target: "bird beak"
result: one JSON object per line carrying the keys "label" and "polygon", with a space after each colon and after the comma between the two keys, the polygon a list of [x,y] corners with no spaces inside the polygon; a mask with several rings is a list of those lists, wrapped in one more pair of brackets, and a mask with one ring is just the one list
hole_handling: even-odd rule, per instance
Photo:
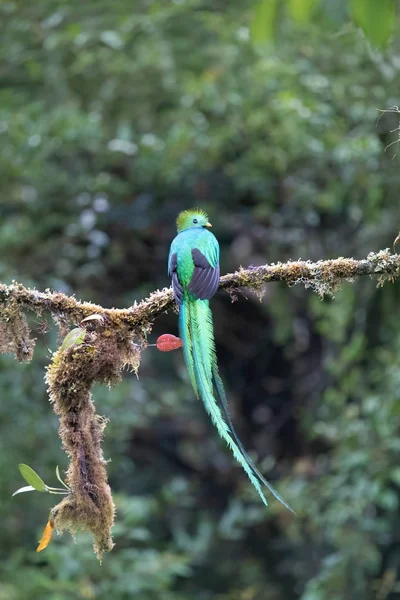
{"label": "bird beak", "polygon": [[209,222],[208,221],[205,225],[205,227],[210,228],[212,227],[211,223]]}

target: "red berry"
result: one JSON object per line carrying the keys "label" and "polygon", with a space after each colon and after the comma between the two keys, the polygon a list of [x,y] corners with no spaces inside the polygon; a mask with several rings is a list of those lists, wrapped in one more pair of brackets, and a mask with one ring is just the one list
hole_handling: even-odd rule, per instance
{"label": "red berry", "polygon": [[179,348],[183,346],[183,343],[181,339],[171,334],[164,334],[159,336],[157,340],[156,345],[157,349],[163,352],[168,352]]}

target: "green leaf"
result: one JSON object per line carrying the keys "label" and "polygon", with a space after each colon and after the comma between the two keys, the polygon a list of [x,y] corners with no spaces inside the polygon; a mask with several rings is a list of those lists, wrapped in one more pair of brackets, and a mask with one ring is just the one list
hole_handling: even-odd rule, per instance
{"label": "green leaf", "polygon": [[30,491],[35,491],[36,488],[32,487],[34,486],[28,485],[30,486],[25,486],[20,488],[13,493],[12,496],[12,497],[18,494]]}
{"label": "green leaf", "polygon": [[37,473],[33,469],[27,465],[20,463],[19,468],[20,472],[25,481],[36,490],[40,492],[47,492],[47,486]]}
{"label": "green leaf", "polygon": [[62,479],[60,475],[59,467],[57,464],[56,469],[56,474],[57,478],[64,487],[69,491],[70,491],[70,489],[67,485]]}
{"label": "green leaf", "polygon": [[250,34],[252,41],[256,44],[262,44],[271,41],[274,37],[275,24],[277,11],[278,1],[276,0],[262,0],[255,6],[252,21],[250,27]]}
{"label": "green leaf", "polygon": [[86,330],[82,328],[75,328],[69,332],[64,339],[61,348],[62,352],[73,345],[78,345],[83,343],[86,334]]}
{"label": "green leaf", "polygon": [[314,7],[316,3],[316,0],[288,0],[288,8],[290,16],[295,20],[303,23],[309,20]]}
{"label": "green leaf", "polygon": [[366,36],[373,45],[380,46],[384,46],[390,37],[395,19],[395,7],[394,0],[352,0],[351,7],[354,20],[363,30]]}

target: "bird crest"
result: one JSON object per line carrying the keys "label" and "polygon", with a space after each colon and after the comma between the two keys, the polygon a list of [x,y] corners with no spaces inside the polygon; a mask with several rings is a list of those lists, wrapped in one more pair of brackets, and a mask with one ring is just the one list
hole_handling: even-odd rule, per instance
{"label": "bird crest", "polygon": [[197,225],[200,226],[205,226],[208,222],[208,217],[207,213],[197,207],[192,209],[184,210],[178,216],[176,221],[177,227],[178,232],[189,228]]}

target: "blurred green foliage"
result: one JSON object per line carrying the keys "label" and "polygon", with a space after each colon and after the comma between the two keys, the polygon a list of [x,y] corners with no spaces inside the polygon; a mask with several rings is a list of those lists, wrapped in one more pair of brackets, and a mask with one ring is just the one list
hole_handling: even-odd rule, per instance
{"label": "blurred green foliage", "polygon": [[[274,46],[256,45],[251,38],[256,4],[201,0],[125,2],[42,0],[38,3],[4,2],[0,4],[0,279],[56,289],[109,306],[126,306],[167,282],[166,261],[177,212],[197,204],[209,211],[221,248],[223,272],[245,265],[299,258],[360,257],[391,244],[398,231],[399,161],[384,151],[398,122],[395,114],[385,114],[376,127],[377,109],[398,104],[400,48],[396,37],[388,50],[376,52],[356,27],[327,15],[340,3],[307,4],[310,14],[303,18],[298,3],[289,1],[295,20],[285,10],[279,17]],[[180,352],[163,354],[149,348],[144,354],[138,380],[128,374],[118,387],[93,391],[98,411],[110,418],[103,446],[118,510],[114,549],[99,566],[86,536],[56,538],[39,556],[34,552],[53,502],[49,494],[24,494],[10,499],[21,482],[17,464],[27,462],[49,482],[67,463],[57,436],[57,421],[48,403],[43,374],[58,340],[54,324],[30,317],[38,342],[32,363],[19,365],[6,356],[0,362],[0,510],[2,526],[0,600],[156,599],[243,600],[394,600],[400,592],[399,571],[400,334],[398,285],[376,288],[374,280],[345,284],[335,299],[322,301],[310,290],[271,283],[261,304],[253,295],[234,303],[222,292],[212,301],[219,360],[238,432],[270,479],[299,514],[296,519],[274,502],[265,510],[191,393]],[[153,334],[178,331],[173,311],[156,321]]]}
{"label": "blurred green foliage", "polygon": [[279,29],[277,26],[280,22],[279,16],[286,14],[299,24],[308,24],[317,12],[320,18],[325,19],[325,26],[339,28],[344,26],[350,21],[360,27],[371,44],[376,47],[384,47],[388,42],[396,23],[396,0],[390,0],[345,0],[337,0],[330,2],[323,0],[285,0],[281,2],[277,0],[258,0],[253,9],[252,24],[250,30],[252,40],[257,44],[263,44],[268,43],[277,38]]}

